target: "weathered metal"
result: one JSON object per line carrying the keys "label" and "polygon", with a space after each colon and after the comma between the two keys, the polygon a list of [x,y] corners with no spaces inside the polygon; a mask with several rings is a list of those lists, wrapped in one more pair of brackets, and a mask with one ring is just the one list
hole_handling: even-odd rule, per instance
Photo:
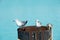
{"label": "weathered metal", "polygon": [[51,28],[49,30],[49,27],[45,26],[38,27],[34,26],[25,26],[27,27],[19,28],[17,29],[18,33],[18,39],[23,40],[53,40],[51,39],[52,35]]}

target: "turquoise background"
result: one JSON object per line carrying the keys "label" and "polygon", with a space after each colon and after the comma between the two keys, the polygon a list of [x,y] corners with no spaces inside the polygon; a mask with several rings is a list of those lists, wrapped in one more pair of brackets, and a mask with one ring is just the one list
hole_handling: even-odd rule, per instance
{"label": "turquoise background", "polygon": [[28,20],[28,25],[27,23],[28,27],[30,25],[35,25],[35,20],[38,19],[39,19],[42,24],[43,25],[47,25],[45,24],[49,23],[53,24],[53,39],[56,40],[60,40],[60,0],[0,0],[0,40],[17,40],[17,28],[18,28],[14,22],[11,20],[13,20],[17,18],[20,20]]}

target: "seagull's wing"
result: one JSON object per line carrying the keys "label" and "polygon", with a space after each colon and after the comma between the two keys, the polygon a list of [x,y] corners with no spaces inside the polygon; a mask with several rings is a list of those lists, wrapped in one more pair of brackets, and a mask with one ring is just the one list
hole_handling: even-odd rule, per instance
{"label": "seagull's wing", "polygon": [[16,19],[16,23],[19,27],[20,26],[23,24],[21,21],[17,20]]}
{"label": "seagull's wing", "polygon": [[41,24],[39,23],[35,24],[38,26],[41,26]]}
{"label": "seagull's wing", "polygon": [[26,25],[27,23],[27,21],[22,21],[22,25],[23,24],[22,26]]}

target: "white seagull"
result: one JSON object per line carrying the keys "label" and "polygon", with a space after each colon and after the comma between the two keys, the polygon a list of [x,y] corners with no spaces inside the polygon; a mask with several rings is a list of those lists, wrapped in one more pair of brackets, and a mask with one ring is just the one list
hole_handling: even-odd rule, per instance
{"label": "white seagull", "polygon": [[42,26],[39,20],[37,18],[36,22],[36,26],[38,27],[41,27]]}
{"label": "white seagull", "polygon": [[50,24],[47,24],[47,26],[52,27],[52,24],[48,23]]}
{"label": "white seagull", "polygon": [[20,21],[17,19],[12,21],[16,22],[16,25],[20,27],[22,27],[26,25],[27,23],[27,21]]}
{"label": "white seagull", "polygon": [[47,24],[48,29],[51,30],[52,26],[52,24],[48,23],[50,24]]}

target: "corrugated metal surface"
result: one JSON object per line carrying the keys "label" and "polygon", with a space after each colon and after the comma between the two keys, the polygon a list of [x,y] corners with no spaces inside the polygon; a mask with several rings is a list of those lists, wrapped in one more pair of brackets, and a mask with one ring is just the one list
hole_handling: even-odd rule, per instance
{"label": "corrugated metal surface", "polygon": [[51,30],[49,30],[44,27],[40,28],[33,27],[29,27],[27,28],[19,29],[18,32],[18,38],[22,40],[48,40],[50,38],[51,34]]}
{"label": "corrugated metal surface", "polygon": [[19,31],[18,34],[18,38],[22,40],[30,40],[29,36],[29,32]]}

